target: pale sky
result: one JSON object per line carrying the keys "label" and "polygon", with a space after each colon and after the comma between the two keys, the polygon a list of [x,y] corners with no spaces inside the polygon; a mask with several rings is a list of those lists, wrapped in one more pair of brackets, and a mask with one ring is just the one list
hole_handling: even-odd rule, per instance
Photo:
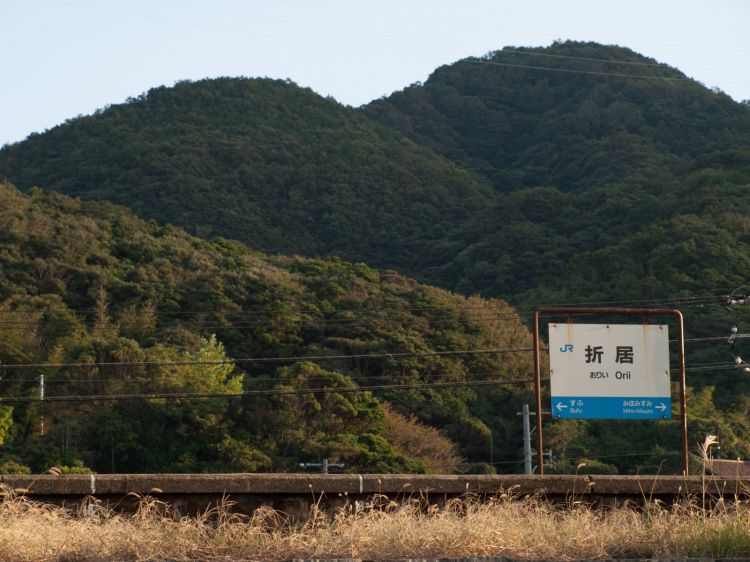
{"label": "pale sky", "polygon": [[0,0],[0,145],[21,140],[32,132],[40,132],[79,114],[87,114],[160,85],[172,85],[177,80],[224,76],[287,78],[354,107],[426,78],[438,66],[508,46],[545,46],[560,38],[622,45],[676,67],[709,87],[718,87],[738,101],[750,98],[750,0],[399,0]]}

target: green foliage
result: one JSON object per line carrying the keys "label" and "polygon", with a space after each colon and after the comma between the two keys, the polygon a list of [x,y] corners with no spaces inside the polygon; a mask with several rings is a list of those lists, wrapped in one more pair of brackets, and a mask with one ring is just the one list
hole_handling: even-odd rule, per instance
{"label": "green foliage", "polygon": [[[222,78],[161,88],[0,150],[0,173],[30,193],[2,189],[0,301],[1,362],[173,359],[200,352],[215,333],[213,356],[259,357],[410,352],[529,345],[521,320],[504,302],[460,297],[371,267],[391,267],[459,293],[509,298],[519,302],[644,301],[724,294],[747,283],[750,255],[750,111],[742,105],[628,49],[576,42],[559,42],[542,49],[509,49],[438,68],[428,80],[354,110],[288,82]],[[101,469],[133,454],[132,467],[292,469],[301,457],[338,454],[360,469],[425,469],[425,464],[384,445],[377,403],[385,398],[398,410],[442,431],[470,462],[488,462],[490,437],[514,444],[496,458],[503,468],[517,469],[518,405],[530,399],[529,388],[490,387],[481,392],[468,388],[385,391],[372,398],[299,399],[296,408],[311,419],[301,425],[289,411],[274,411],[284,400],[232,399],[225,408],[190,404],[182,417],[165,404],[142,409],[111,408],[96,431],[82,430],[86,462]],[[583,422],[569,426],[555,422],[549,436],[557,454],[569,460],[600,457],[623,473],[658,466],[677,471],[674,426]],[[312,381],[304,366],[266,365],[199,372],[128,368],[120,379],[98,370],[56,372],[70,392],[193,388],[294,389]],[[377,383],[464,380],[477,371],[525,379],[530,359],[520,354],[501,358],[440,356],[326,363],[314,376],[340,388]],[[750,453],[750,380],[728,370],[691,374],[691,444],[707,431],[722,436],[722,454],[744,456]],[[41,455],[50,445],[34,441],[39,413],[31,406],[15,409],[5,440],[35,469],[70,455]],[[723,336],[731,324],[750,324],[747,313],[685,306],[688,336]],[[166,424],[175,440],[185,440],[190,426],[206,433],[183,456],[138,448],[160,432],[133,416]],[[210,241],[191,238],[171,224],[143,223],[108,203],[83,203],[36,189],[36,185],[86,199],[110,199],[147,218],[182,226]],[[688,364],[724,363],[732,359],[724,344],[688,346]],[[610,73],[612,66],[607,60],[653,80],[536,70],[536,66]],[[328,260],[264,257],[229,239],[283,255],[338,256]],[[0,384],[8,394],[32,395],[33,383],[4,378]],[[351,420],[355,429],[337,434]]]}
{"label": "green foliage", "polygon": [[13,408],[6,406],[0,406],[0,446],[3,445],[8,437],[13,425],[12,412],[13,414]]}
{"label": "green foliage", "polygon": [[[491,199],[491,191],[483,180],[408,140],[403,134],[380,126],[358,112],[285,80],[221,78],[152,89],[146,94],[121,105],[114,105],[93,116],[77,119],[0,151],[0,176],[25,189],[38,185],[77,197],[108,200],[128,206],[140,216],[182,226],[199,236],[222,236],[241,240],[262,251],[322,256],[332,254],[381,266],[398,264],[406,270],[418,271],[414,251],[432,244],[461,219],[480,211]],[[116,240],[115,256],[132,261],[149,261],[157,258],[155,245],[138,236]]]}
{"label": "green foliage", "polygon": [[467,473],[470,474],[474,474],[487,475],[496,474],[496,468],[490,464],[486,463],[473,463],[468,466]]}
{"label": "green foliage", "polygon": [[[32,470],[159,472],[295,470],[300,462],[328,458],[358,472],[423,472],[432,469],[425,456],[438,455],[456,471],[463,466],[462,456],[484,460],[489,429],[472,411],[491,394],[475,392],[474,388],[390,390],[374,394],[357,389],[375,384],[423,383],[438,379],[466,382],[473,372],[502,372],[515,379],[528,372],[530,361],[480,356],[428,355],[432,352],[528,344],[529,333],[505,303],[453,295],[395,274],[336,259],[325,261],[302,258],[268,257],[226,240],[204,241],[175,228],[145,223],[112,204],[83,202],[37,191],[26,197],[9,185],[0,185],[0,254],[12,257],[13,267],[0,269],[0,286],[7,288],[7,297],[0,301],[0,395],[38,397],[39,375],[13,363],[79,364],[44,368],[47,396],[84,395],[181,395],[177,397],[69,402],[28,403],[2,409],[3,455]],[[438,425],[444,432],[434,447],[412,451],[386,427],[385,413],[407,419],[426,436]],[[389,356],[363,361],[358,354],[396,354],[407,351],[428,353],[424,358]],[[122,241],[138,239],[150,251],[121,254]],[[501,320],[488,320],[482,309],[509,315]],[[269,359],[258,363],[233,363],[232,357]],[[328,361],[304,361],[306,355],[337,357]],[[271,359],[289,356],[302,358],[285,364]],[[394,405],[387,411],[381,400],[388,398]]]}
{"label": "green foliage", "polygon": [[31,474],[31,468],[19,462],[18,460],[12,458],[0,462],[0,474]]}
{"label": "green foliage", "polygon": [[593,459],[583,457],[577,460],[577,464],[570,463],[569,461],[565,461],[556,463],[549,472],[556,474],[618,474],[619,471],[617,466]]}
{"label": "green foliage", "polygon": [[[599,76],[533,70],[534,65],[564,69],[605,71],[612,66],[591,59],[615,60],[630,63],[654,63],[628,49],[566,41],[545,49],[511,49],[488,54],[481,65],[469,60],[438,68],[428,80],[366,106],[366,114],[482,175],[495,186],[496,202],[449,239],[458,250],[428,272],[430,281],[465,292],[481,291],[484,295],[513,295],[549,302],[564,302],[585,296],[605,300],[672,295],[680,291],[731,290],[742,275],[748,258],[746,204],[750,173],[750,111],[728,98],[689,81],[612,79]],[[641,75],[684,78],[679,72],[667,66],[637,66]],[[679,228],[686,245],[671,248],[671,230]],[[686,264],[693,270],[685,280],[682,275]]]}
{"label": "green foliage", "polygon": [[93,473],[91,469],[84,466],[82,461],[78,460],[71,466],[62,465],[64,466],[55,467],[59,470],[60,474],[88,474]]}

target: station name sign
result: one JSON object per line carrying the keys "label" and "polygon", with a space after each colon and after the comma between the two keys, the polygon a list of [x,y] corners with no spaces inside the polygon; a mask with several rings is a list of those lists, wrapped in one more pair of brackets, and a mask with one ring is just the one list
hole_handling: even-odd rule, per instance
{"label": "station name sign", "polygon": [[562,323],[549,325],[549,344],[552,414],[555,418],[604,419],[671,419],[671,400],[668,329],[667,325],[633,324],[584,324]]}

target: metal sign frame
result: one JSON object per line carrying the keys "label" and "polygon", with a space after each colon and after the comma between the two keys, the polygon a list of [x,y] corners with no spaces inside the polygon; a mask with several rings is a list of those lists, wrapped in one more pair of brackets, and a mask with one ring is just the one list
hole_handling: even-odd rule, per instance
{"label": "metal sign frame", "polygon": [[677,319],[680,372],[680,414],[671,418],[680,420],[682,440],[682,452],[683,470],[684,476],[688,475],[687,413],[686,396],[686,378],[684,332],[684,321],[682,313],[676,309],[603,308],[567,307],[541,307],[534,310],[533,318],[533,347],[535,378],[535,389],[537,424],[537,433],[536,437],[538,474],[544,474],[542,419],[541,359],[540,358],[539,319],[542,314],[568,314],[568,322],[572,322],[573,316],[577,314],[590,314],[640,316],[646,319],[651,316],[666,315],[673,316]]}

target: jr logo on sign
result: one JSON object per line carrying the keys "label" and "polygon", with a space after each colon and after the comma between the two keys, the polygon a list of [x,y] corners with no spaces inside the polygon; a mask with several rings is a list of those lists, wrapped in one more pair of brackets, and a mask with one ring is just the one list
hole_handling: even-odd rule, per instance
{"label": "jr logo on sign", "polygon": [[566,344],[565,346],[560,348],[560,352],[564,353],[567,352],[572,352],[573,350],[573,345],[571,344]]}

